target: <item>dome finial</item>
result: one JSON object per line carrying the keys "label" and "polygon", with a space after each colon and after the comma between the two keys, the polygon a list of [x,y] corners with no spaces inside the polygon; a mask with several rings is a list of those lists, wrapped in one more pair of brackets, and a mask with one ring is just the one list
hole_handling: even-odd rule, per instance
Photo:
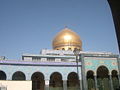
{"label": "dome finial", "polygon": [[66,26],[65,24],[65,28],[68,28],[67,24]]}

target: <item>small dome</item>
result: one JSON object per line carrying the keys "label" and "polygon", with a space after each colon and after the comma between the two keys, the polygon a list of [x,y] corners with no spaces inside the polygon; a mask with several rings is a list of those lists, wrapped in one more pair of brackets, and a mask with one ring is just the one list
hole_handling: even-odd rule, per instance
{"label": "small dome", "polygon": [[82,41],[80,39],[79,35],[71,30],[71,29],[66,28],[64,29],[55,36],[52,43],[53,49],[58,50],[72,50],[72,51],[76,48],[82,50]]}

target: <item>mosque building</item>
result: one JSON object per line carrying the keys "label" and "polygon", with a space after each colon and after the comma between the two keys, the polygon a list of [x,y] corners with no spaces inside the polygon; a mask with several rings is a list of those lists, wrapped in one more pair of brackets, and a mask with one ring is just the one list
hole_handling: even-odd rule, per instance
{"label": "mosque building", "polygon": [[88,52],[82,51],[82,42],[79,35],[72,30],[68,28],[65,28],[59,32],[54,38],[52,42],[52,46],[53,48],[52,50],[46,49],[41,50],[40,54],[23,54],[22,56],[22,60],[10,60],[4,58],[6,57],[0,57],[0,90],[115,90],[119,87],[120,83],[119,62],[119,55],[108,52]]}

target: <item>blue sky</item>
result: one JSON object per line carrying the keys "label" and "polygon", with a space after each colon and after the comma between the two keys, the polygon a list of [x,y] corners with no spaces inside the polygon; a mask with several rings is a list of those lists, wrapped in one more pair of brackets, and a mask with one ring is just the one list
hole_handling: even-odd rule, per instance
{"label": "blue sky", "polygon": [[24,53],[39,54],[40,50],[45,48],[50,49],[52,49],[52,40],[56,34],[60,31],[66,26],[74,31],[79,34],[83,43],[83,51],[92,51],[99,52],[103,51],[108,52],[118,53],[118,47],[115,33],[113,21],[111,13],[107,0],[0,0],[0,52],[0,56],[6,56],[7,59],[21,59],[21,55]]}

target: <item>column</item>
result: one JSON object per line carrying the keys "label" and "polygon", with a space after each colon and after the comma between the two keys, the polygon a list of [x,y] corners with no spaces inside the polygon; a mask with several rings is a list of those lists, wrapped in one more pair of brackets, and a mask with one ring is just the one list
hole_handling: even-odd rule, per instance
{"label": "column", "polygon": [[6,80],[12,80],[12,75],[13,75],[12,71],[10,72],[6,72]]}
{"label": "column", "polygon": [[82,86],[82,81],[81,78],[79,84],[80,82],[80,87],[79,85],[80,89],[81,90],[82,90],[83,84]]}
{"label": "column", "polygon": [[63,90],[67,90],[67,80],[63,80]]}
{"label": "column", "polygon": [[98,90],[97,78],[96,74],[95,76],[94,74],[95,86],[95,90]]}
{"label": "column", "polygon": [[83,90],[82,86],[83,88],[82,83],[82,74],[81,73],[82,71],[80,66],[78,69],[79,72],[80,70],[80,73],[78,73],[78,78],[79,86],[79,90]]}
{"label": "column", "polygon": [[83,86],[84,86],[83,90],[88,90],[88,85],[86,75],[83,77]]}
{"label": "column", "polygon": [[31,74],[30,73],[26,73],[26,80],[31,80]]}
{"label": "column", "polygon": [[84,58],[81,54],[81,73],[82,79],[81,77],[82,83],[83,87],[82,85],[82,90],[88,90],[87,82],[85,70],[85,65]]}
{"label": "column", "polygon": [[45,80],[45,90],[49,90],[49,80]]}
{"label": "column", "polygon": [[111,90],[113,90],[113,86],[112,79],[111,75],[109,75],[110,83]]}

